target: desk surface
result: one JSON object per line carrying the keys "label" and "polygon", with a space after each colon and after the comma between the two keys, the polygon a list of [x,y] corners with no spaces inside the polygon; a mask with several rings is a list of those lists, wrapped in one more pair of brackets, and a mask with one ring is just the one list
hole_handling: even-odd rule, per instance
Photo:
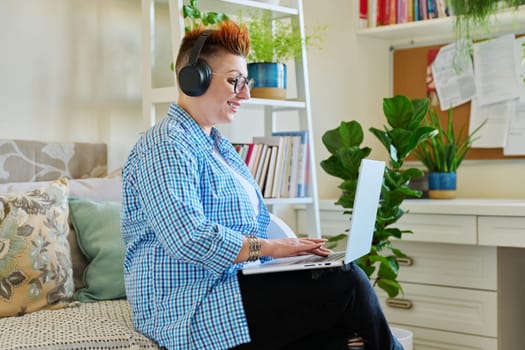
{"label": "desk surface", "polygon": [[[507,216],[517,216],[525,217],[525,199],[508,199],[468,198],[458,198],[456,199],[439,200],[437,199],[409,199],[404,201],[401,207],[413,214],[436,214],[459,215]],[[340,207],[335,205],[335,199],[324,199],[320,201],[320,208],[326,210],[332,210]]]}

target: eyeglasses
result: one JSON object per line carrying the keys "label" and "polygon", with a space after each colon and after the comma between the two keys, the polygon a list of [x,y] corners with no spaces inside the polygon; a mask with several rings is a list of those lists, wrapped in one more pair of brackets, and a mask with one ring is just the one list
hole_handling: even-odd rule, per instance
{"label": "eyeglasses", "polygon": [[212,72],[212,74],[217,75],[228,77],[227,82],[233,86],[233,90],[235,94],[239,94],[246,86],[248,89],[248,91],[251,91],[254,85],[255,81],[253,78],[243,77],[245,76],[239,75],[233,77],[227,74]]}

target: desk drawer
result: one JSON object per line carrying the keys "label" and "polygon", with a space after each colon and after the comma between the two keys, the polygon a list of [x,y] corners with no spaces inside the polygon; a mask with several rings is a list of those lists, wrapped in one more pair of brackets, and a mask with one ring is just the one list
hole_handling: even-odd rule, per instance
{"label": "desk drawer", "polygon": [[428,214],[413,214],[409,213],[404,215],[394,226],[404,230],[410,230],[414,233],[403,235],[403,240],[412,241],[461,244],[477,244],[476,223],[476,217],[468,215],[450,215]]}
{"label": "desk drawer", "polygon": [[479,233],[479,245],[500,246],[521,247],[525,247],[525,217],[503,217],[482,216],[478,217]]}
{"label": "desk drawer", "polygon": [[394,326],[408,329],[412,332],[414,337],[413,342],[414,349],[421,350],[493,350],[498,349],[498,343],[496,338],[469,335],[452,332],[439,331],[415,327],[408,327],[404,325],[392,325]]}
{"label": "desk drawer", "polygon": [[400,261],[400,270],[398,280],[402,282],[406,282],[478,289],[497,290],[497,247],[485,247],[454,244],[428,243],[396,241],[392,244],[410,257],[407,262]]}
{"label": "desk drawer", "polygon": [[[491,337],[497,337],[497,296],[496,292],[423,285],[404,283],[402,285],[405,295],[392,299],[388,299],[386,293],[378,289],[378,294],[384,309],[385,314],[388,320],[393,323],[419,327]],[[394,304],[400,307],[392,306]]]}

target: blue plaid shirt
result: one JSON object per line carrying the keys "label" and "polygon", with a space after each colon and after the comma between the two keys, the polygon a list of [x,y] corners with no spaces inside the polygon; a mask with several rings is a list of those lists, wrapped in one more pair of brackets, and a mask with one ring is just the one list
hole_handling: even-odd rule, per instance
{"label": "blue plaid shirt", "polygon": [[[254,234],[266,239],[266,232],[270,219],[255,181],[231,144],[214,127],[208,136],[180,106],[172,103],[166,118],[146,132],[134,146],[123,169],[123,204],[121,216],[122,233],[126,245],[125,268],[125,280],[127,296],[132,308],[135,328],[168,349],[226,349],[250,341],[249,330],[243,307],[237,275],[240,264],[233,264],[242,246],[242,235]],[[260,212],[257,216],[246,190],[229,168],[213,155],[214,146],[231,167],[258,189]]]}

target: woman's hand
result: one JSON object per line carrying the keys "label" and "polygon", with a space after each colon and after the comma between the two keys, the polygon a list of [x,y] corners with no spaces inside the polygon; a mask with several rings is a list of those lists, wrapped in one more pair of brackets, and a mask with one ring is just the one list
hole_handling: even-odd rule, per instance
{"label": "woman's hand", "polygon": [[261,256],[270,256],[275,258],[295,256],[313,254],[321,256],[327,256],[332,252],[321,245],[327,241],[325,239],[305,238],[281,238],[275,239],[261,240]]}
{"label": "woman's hand", "polygon": [[[261,256],[270,256],[275,258],[296,256],[312,254],[323,256],[327,256],[332,252],[321,245],[327,241],[325,239],[305,238],[280,238],[278,239],[260,239],[261,247]],[[249,256],[249,243],[245,236],[243,239],[243,245],[235,261],[235,263],[247,261]]]}

